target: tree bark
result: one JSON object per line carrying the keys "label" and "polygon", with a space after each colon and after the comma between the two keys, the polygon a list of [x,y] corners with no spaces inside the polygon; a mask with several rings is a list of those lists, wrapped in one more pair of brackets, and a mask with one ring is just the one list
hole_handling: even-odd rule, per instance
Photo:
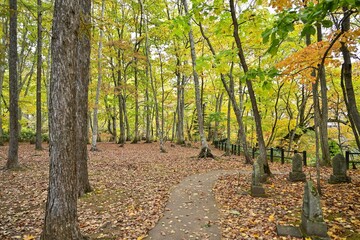
{"label": "tree bark", "polygon": [[80,7],[79,0],[55,0],[53,26],[51,52],[52,50],[52,61],[49,108],[50,150],[50,166],[48,194],[45,215],[45,220],[41,240],[85,239],[80,232],[77,220],[78,176],[77,147],[76,140],[77,130],[76,113],[77,109],[76,104],[76,84],[78,77],[78,41],[80,29]]}
{"label": "tree bark", "polygon": [[[248,89],[249,95],[251,101],[254,117],[256,128],[256,132],[259,149],[260,154],[258,159],[259,163],[263,166],[260,170],[260,174],[262,175],[266,174],[271,175],[270,167],[269,167],[267,159],[265,142],[263,136],[261,121],[261,119],[257,105],[256,99],[251,80],[247,78],[246,83]],[[244,73],[247,74],[248,68],[245,58],[244,53],[238,31],[239,28],[235,11],[234,0],[230,0],[230,8],[232,20],[234,28],[233,34],[238,50],[238,54]]]}
{"label": "tree bark", "polygon": [[90,28],[91,0],[80,0],[81,14],[80,22],[81,26],[80,36],[78,45],[79,75],[77,78],[77,93],[76,97],[77,113],[76,123],[77,125],[76,143],[77,145],[76,158],[78,162],[78,196],[80,197],[86,193],[91,192],[92,190],[89,180],[88,173],[88,152],[87,148],[88,136],[88,89],[90,77],[90,57],[91,45],[90,40],[91,30]]}
{"label": "tree bark", "polygon": [[6,169],[13,169],[19,167],[18,156],[18,144],[19,126],[18,117],[19,119],[18,98],[18,83],[17,64],[18,60],[17,47],[17,0],[9,0],[10,14],[10,20],[9,35],[10,39],[9,52],[9,90],[10,101],[9,108],[10,113],[9,128],[9,144],[8,157],[6,165]]}
{"label": "tree bark", "polygon": [[[6,55],[6,51],[8,51],[7,39],[8,39],[7,24],[7,19],[5,19],[4,22],[1,22],[3,31],[3,36],[1,39],[1,43],[4,47],[1,49],[0,56],[1,56],[0,61],[0,94],[1,94],[3,90],[3,86],[5,71],[6,61],[5,57]],[[0,96],[0,146],[3,146],[3,120],[2,116],[3,112],[2,107],[2,101]]]}
{"label": "tree bark", "polygon": [[41,72],[42,68],[42,24],[42,2],[41,0],[37,0],[38,13],[37,24],[37,38],[38,36],[37,43],[37,69],[36,90],[36,128],[35,149],[38,150],[42,150],[42,134],[41,136],[42,128],[42,121],[41,100],[41,80],[42,76]]}
{"label": "tree bark", "polygon": [[[342,53],[344,61],[342,67],[342,77],[344,85],[344,97],[347,101],[347,105],[346,103],[349,118],[353,129],[354,135],[359,136],[360,134],[360,115],[357,106],[354,88],[352,82],[352,65],[350,52],[345,42],[340,41],[341,47],[340,49]],[[347,7],[343,8],[344,15],[341,27],[342,32],[348,32],[350,29],[350,19],[348,11],[349,11]],[[358,147],[360,150],[360,142],[357,142]]]}
{"label": "tree bark", "polygon": [[[199,82],[199,78],[198,74],[196,70],[196,58],[195,45],[192,28],[191,27],[191,19],[189,18],[188,24],[190,28],[189,32],[188,33],[190,44],[191,53],[192,65],[193,78],[195,91],[196,105],[197,114],[201,144],[201,149],[200,153],[198,157],[201,158],[212,157],[213,159],[213,156],[206,140],[204,133],[203,118],[203,114],[201,100],[200,87]],[[184,10],[185,10],[185,14],[188,14],[188,8],[187,1],[183,0]]]}
{"label": "tree bark", "polygon": [[[331,162],[330,159],[330,155],[328,139],[328,130],[327,126],[328,118],[328,111],[327,90],[326,75],[325,70],[325,66],[321,63],[318,70],[318,77],[320,85],[321,101],[321,108],[319,108],[320,112],[319,117],[320,117],[319,122],[319,136],[321,144],[321,148],[322,156],[320,163],[321,165],[326,166],[330,166]],[[321,25],[317,23],[317,41],[320,42],[322,41],[322,34]]]}

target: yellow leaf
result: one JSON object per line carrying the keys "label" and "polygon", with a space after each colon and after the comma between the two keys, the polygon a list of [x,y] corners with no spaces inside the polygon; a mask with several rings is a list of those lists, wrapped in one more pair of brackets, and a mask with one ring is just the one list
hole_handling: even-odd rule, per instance
{"label": "yellow leaf", "polygon": [[35,237],[31,235],[24,235],[24,236],[23,240],[35,240]]}
{"label": "yellow leaf", "polygon": [[140,236],[136,239],[138,240],[142,240],[146,238],[147,237],[143,235],[141,236]]}
{"label": "yellow leaf", "polygon": [[275,214],[273,214],[269,216],[268,220],[269,222],[273,222],[275,220],[274,215]]}

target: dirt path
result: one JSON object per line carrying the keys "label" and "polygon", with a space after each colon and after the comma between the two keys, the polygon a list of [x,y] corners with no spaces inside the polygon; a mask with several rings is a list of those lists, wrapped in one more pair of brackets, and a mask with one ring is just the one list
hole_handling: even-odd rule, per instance
{"label": "dirt path", "polygon": [[218,211],[212,190],[214,182],[222,175],[229,174],[234,174],[239,171],[233,170],[216,170],[206,173],[193,175],[186,178],[174,188],[170,196],[169,202],[167,203],[164,215],[153,229],[149,233],[148,239],[172,239],[176,240],[189,239],[221,239],[221,234],[218,222]]}

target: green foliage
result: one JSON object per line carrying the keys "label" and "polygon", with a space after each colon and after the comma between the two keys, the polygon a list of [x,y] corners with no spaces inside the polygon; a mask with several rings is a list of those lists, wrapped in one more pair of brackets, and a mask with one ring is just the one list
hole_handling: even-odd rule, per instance
{"label": "green foliage", "polygon": [[331,157],[333,157],[339,153],[341,153],[341,151],[340,147],[336,141],[331,139],[329,141],[329,148]]}

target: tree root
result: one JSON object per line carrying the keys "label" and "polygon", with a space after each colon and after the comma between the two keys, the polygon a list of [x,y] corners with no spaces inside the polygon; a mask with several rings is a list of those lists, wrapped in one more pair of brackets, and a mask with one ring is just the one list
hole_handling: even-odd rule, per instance
{"label": "tree root", "polygon": [[203,147],[200,152],[198,156],[198,158],[210,158],[214,159],[214,155],[211,153],[211,149],[207,147]]}

